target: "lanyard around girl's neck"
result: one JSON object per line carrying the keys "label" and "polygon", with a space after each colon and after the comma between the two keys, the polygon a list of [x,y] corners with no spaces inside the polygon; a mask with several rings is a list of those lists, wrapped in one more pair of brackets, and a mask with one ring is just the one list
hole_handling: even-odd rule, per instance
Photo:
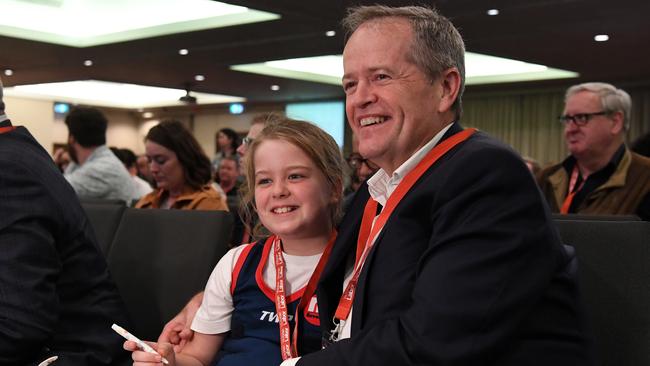
{"label": "lanyard around girl's neck", "polygon": [[[377,204],[371,197],[366,204],[357,242],[357,258],[352,276],[341,297],[334,316],[335,327],[330,337],[330,341],[337,341],[341,331],[350,313],[355,296],[359,277],[364,264],[374,244],[374,239],[383,228],[391,214],[402,199],[423,174],[441,157],[458,144],[467,139],[478,130],[471,128],[459,132],[444,140],[433,148],[412,171],[405,176],[388,199],[384,207],[373,225]],[[363,251],[358,247],[363,245]]]}
{"label": "lanyard around girl's neck", "polygon": [[274,235],[268,238],[267,241],[273,241],[274,259],[276,272],[275,303],[276,311],[279,322],[281,352],[283,360],[296,357],[298,356],[298,334],[299,314],[308,304],[316,289],[318,281],[331,252],[336,236],[336,231],[333,231],[326,247],[304,290],[303,294],[297,307],[294,317],[294,325],[293,338],[291,335],[291,329],[289,324],[288,313],[285,290],[285,284],[286,266],[283,258],[281,241],[278,237]]}

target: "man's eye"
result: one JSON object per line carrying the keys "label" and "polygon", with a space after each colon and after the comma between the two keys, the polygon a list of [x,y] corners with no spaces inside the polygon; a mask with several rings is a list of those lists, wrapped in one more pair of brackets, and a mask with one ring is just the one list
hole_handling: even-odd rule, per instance
{"label": "man's eye", "polygon": [[375,77],[376,80],[385,80],[391,78],[388,75],[384,74],[377,74]]}
{"label": "man's eye", "polygon": [[291,180],[294,180],[299,179],[304,177],[303,175],[299,174],[292,174],[287,177]]}
{"label": "man's eye", "polygon": [[343,88],[345,92],[347,92],[353,89],[356,84],[355,82],[347,82],[343,84]]}

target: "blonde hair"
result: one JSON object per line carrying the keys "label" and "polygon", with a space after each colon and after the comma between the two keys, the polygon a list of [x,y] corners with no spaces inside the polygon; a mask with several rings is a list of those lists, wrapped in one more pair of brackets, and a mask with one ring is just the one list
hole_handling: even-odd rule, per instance
{"label": "blonde hair", "polygon": [[245,224],[250,233],[257,237],[264,234],[255,209],[254,195],[255,191],[255,175],[254,156],[261,143],[268,140],[279,140],[288,142],[302,150],[312,161],[325,177],[329,188],[333,194],[337,195],[339,199],[329,207],[329,215],[332,226],[336,225],[341,215],[341,200],[342,194],[344,161],[340,150],[334,139],[323,130],[311,123],[292,119],[285,117],[279,117],[268,123],[251,144],[244,163],[245,171],[245,182],[241,188],[241,200],[240,213]]}

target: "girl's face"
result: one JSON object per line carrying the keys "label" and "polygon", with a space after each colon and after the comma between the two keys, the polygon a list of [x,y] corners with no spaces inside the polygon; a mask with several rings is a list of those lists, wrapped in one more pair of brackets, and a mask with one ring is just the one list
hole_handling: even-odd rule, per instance
{"label": "girl's face", "polygon": [[284,240],[306,238],[316,236],[329,235],[332,227],[329,216],[329,207],[337,198],[330,188],[324,175],[302,149],[286,141],[274,139],[263,141],[254,152],[255,192],[255,198],[256,210],[263,225],[271,232],[279,236]]}
{"label": "girl's face", "polygon": [[145,143],[145,150],[149,163],[150,171],[158,186],[156,187],[169,191],[178,191],[182,190],[185,184],[184,172],[175,152],[163,146],[148,140]]}

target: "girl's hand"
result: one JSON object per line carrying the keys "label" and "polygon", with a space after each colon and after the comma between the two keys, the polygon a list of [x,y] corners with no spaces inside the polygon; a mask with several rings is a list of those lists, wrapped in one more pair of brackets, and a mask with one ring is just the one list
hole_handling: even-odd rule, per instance
{"label": "girl's hand", "polygon": [[[168,343],[145,342],[148,344],[160,354],[154,354],[142,351],[135,342],[129,341],[125,341],[122,347],[126,350],[132,352],[133,366],[150,366],[154,365],[167,366],[175,366],[175,353],[172,345]],[[167,365],[162,363],[163,356],[170,363]]]}

